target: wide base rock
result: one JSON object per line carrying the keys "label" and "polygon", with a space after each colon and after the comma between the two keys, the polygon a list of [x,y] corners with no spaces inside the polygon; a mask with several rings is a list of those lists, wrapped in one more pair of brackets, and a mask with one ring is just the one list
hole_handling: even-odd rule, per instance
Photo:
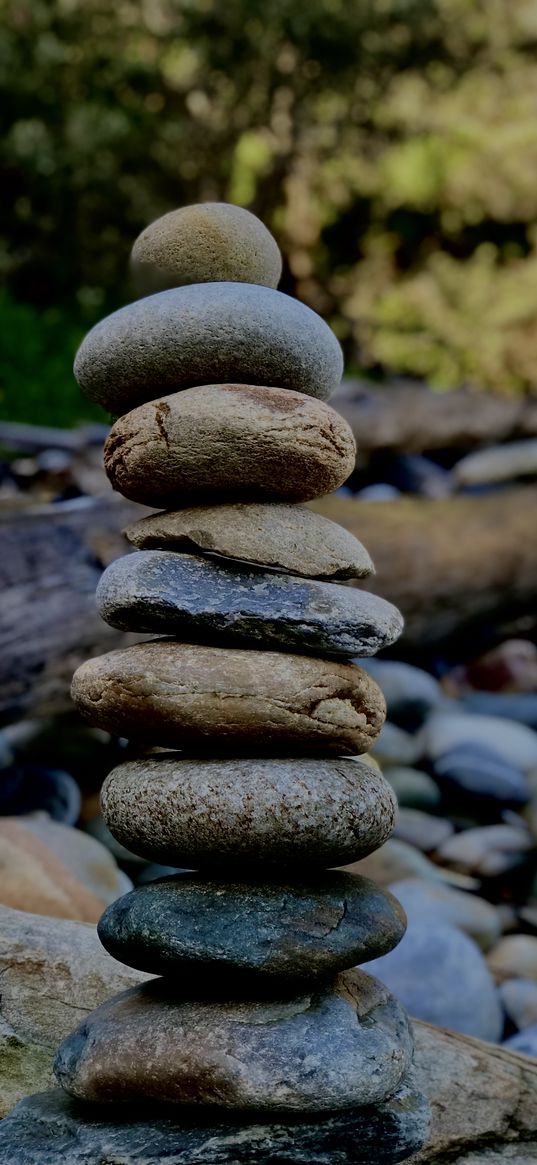
{"label": "wide base rock", "polygon": [[184,1112],[178,1117],[161,1109],[143,1112],[122,1109],[113,1113],[106,1109],[78,1105],[58,1090],[42,1093],[22,1101],[0,1125],[0,1165],[105,1165],[200,1165],[372,1165],[386,1165],[404,1160],[424,1144],[429,1133],[429,1110],[427,1102],[408,1079],[389,1100],[377,1107],[368,1107],[316,1121],[294,1121],[287,1123],[224,1122],[220,1113],[201,1124],[199,1111],[191,1120]]}

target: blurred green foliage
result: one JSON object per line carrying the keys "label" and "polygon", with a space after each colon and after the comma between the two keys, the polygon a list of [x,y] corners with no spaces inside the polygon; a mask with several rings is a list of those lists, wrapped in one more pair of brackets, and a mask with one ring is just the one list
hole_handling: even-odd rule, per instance
{"label": "blurred green foliage", "polygon": [[372,371],[394,370],[424,377],[442,388],[463,382],[521,392],[537,382],[537,5],[534,0],[266,0],[93,0],[0,0],[0,90],[1,158],[0,269],[8,291],[0,306],[0,369],[4,414],[54,421],[71,405],[74,418],[82,409],[69,368],[79,335],[97,318],[129,298],[128,253],[136,234],[152,219],[176,205],[223,198],[251,207],[275,231],[286,259],[283,289],[301,297],[329,320],[343,342],[348,359]]}

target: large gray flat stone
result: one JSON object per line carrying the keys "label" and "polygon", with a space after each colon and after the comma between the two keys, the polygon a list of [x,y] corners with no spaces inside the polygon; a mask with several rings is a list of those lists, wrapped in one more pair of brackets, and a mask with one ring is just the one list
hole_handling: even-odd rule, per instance
{"label": "large gray flat stone", "polygon": [[110,1111],[79,1105],[57,1090],[35,1095],[20,1103],[8,1119],[0,1124],[0,1165],[186,1165],[372,1165],[387,1165],[403,1160],[422,1146],[429,1133],[429,1107],[423,1095],[415,1089],[411,1078],[406,1076],[393,1096],[374,1107],[355,1108],[352,1112],[315,1119],[267,1123],[266,1118],[252,1117],[250,1122],[230,1114],[226,1122],[225,1113],[193,1115],[135,1109]]}

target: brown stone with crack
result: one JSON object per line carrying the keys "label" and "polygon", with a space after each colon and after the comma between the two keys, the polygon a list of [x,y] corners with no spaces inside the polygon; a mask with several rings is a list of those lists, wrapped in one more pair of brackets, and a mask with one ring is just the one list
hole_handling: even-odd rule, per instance
{"label": "brown stone with crack", "polygon": [[191,388],[139,406],[116,421],[104,445],[104,465],[114,488],[129,499],[151,506],[167,508],[209,500],[259,500],[308,501],[340,487],[355,467],[356,446],[349,425],[327,404],[290,389],[239,384],[210,384]]}
{"label": "brown stone with crack", "polygon": [[385,702],[381,690],[363,670],[352,664],[283,653],[182,644],[172,640],[161,639],[138,644],[86,661],[73,675],[72,696],[81,713],[95,725],[111,732],[157,745],[219,755],[232,753],[350,755],[366,752],[377,738],[385,718]]}
{"label": "brown stone with crack", "polygon": [[112,834],[132,852],[171,867],[257,868],[262,866],[327,867],[358,859],[382,845],[392,832],[397,805],[394,793],[381,772],[353,758],[293,759],[262,758],[188,759],[172,753],[140,758],[120,765],[108,775],[101,793],[103,815]]}

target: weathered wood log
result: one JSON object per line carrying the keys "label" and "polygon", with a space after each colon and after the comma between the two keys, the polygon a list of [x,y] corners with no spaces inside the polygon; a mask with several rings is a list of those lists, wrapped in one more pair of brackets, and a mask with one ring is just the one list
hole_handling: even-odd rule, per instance
{"label": "weathered wood log", "polygon": [[[0,907],[0,1060],[4,1066],[0,1082],[0,1116],[4,1116],[19,1098],[52,1085],[51,1062],[56,1045],[91,1010],[109,995],[147,977],[122,966],[103,951],[94,928],[82,923],[45,918]],[[504,1162],[519,1165],[537,1159],[537,1061],[492,1045],[417,1022],[415,1026],[417,1083],[430,1100],[433,1119],[429,1144],[411,1159],[413,1165],[499,1165]]]}
{"label": "weathered wood log", "polygon": [[315,509],[349,529],[368,547],[377,573],[363,585],[395,603],[405,615],[406,627],[396,651],[426,660],[428,655],[446,651],[476,654],[492,641],[494,627],[525,617],[527,631],[537,625],[536,595],[537,591],[537,487],[529,485],[479,496],[462,495],[434,501],[408,496],[393,502],[369,503],[335,495],[313,504]]}
{"label": "weathered wood log", "polygon": [[509,1162],[513,1165],[526,1165],[537,1158],[537,1060],[510,1052],[501,1047],[415,1021],[417,1083],[429,1099],[433,1116],[430,1140],[425,1148],[411,1158],[411,1165],[497,1165]]}
{"label": "weathered wood log", "polygon": [[474,391],[464,388],[446,392],[433,391],[424,384],[407,380],[397,380],[380,386],[363,380],[347,378],[331,399],[330,404],[347,419],[353,429],[358,447],[358,466],[364,457],[376,450],[411,453],[456,448],[463,450],[489,443],[537,435],[537,396],[517,397]]}
{"label": "weathered wood log", "polygon": [[139,507],[111,496],[105,499],[77,499],[73,502],[23,509],[0,515],[0,713],[4,721],[30,711],[37,713],[55,712],[69,707],[69,682],[73,669],[89,655],[110,649],[124,641],[124,637],[103,623],[95,608],[95,588],[104,567],[113,559],[128,549],[120,533],[126,522],[140,515]]}

